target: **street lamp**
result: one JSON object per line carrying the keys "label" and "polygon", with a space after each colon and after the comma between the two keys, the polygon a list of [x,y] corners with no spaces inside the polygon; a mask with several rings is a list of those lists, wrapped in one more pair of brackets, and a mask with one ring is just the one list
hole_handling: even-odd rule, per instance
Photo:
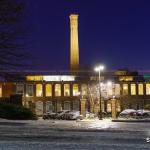
{"label": "street lamp", "polygon": [[102,106],[101,93],[101,71],[104,70],[104,66],[100,65],[96,67],[95,68],[94,70],[99,73],[99,100],[100,106],[99,104],[100,108],[99,115],[99,120],[102,120]]}

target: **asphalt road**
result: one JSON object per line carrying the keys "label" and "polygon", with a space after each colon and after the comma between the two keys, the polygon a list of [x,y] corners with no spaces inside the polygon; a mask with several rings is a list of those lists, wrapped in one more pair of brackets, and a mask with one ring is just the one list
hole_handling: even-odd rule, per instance
{"label": "asphalt road", "polygon": [[146,142],[146,138],[150,137],[150,133],[149,131],[150,127],[150,123],[123,123],[99,122],[86,122],[64,121],[20,121],[0,121],[0,149],[5,150],[52,150],[50,149],[57,150],[81,150],[79,149],[86,150],[117,150],[150,150],[150,143]]}

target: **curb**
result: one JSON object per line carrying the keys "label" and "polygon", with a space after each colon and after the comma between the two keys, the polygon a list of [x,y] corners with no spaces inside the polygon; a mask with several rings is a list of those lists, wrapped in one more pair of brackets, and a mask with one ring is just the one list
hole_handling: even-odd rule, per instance
{"label": "curb", "polygon": [[150,120],[112,120],[112,122],[122,122],[135,123],[150,123]]}

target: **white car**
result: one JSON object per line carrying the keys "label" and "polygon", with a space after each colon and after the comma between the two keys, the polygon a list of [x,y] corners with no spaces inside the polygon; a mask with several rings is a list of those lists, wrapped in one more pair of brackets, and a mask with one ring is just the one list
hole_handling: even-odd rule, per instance
{"label": "white car", "polygon": [[132,109],[126,109],[122,111],[119,115],[119,117],[128,117],[126,118],[131,117],[135,117],[137,112],[136,110]]}
{"label": "white car", "polygon": [[150,117],[150,111],[148,110],[137,110],[137,116],[148,117]]}
{"label": "white car", "polygon": [[63,111],[59,111],[61,112],[57,114],[56,119],[63,119],[63,117],[65,113],[69,113],[71,111],[67,110],[61,110]]}
{"label": "white car", "polygon": [[83,117],[84,116],[80,115],[80,111],[70,111],[70,112],[65,114],[65,118],[64,119],[68,120],[72,120],[83,119]]}

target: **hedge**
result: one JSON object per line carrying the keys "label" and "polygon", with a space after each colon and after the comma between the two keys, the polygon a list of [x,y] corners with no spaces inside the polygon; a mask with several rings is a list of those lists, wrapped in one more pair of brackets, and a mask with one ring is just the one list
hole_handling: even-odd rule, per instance
{"label": "hedge", "polygon": [[36,120],[37,118],[35,114],[29,109],[22,106],[20,106],[13,104],[0,103],[0,118],[10,119],[15,120]]}

